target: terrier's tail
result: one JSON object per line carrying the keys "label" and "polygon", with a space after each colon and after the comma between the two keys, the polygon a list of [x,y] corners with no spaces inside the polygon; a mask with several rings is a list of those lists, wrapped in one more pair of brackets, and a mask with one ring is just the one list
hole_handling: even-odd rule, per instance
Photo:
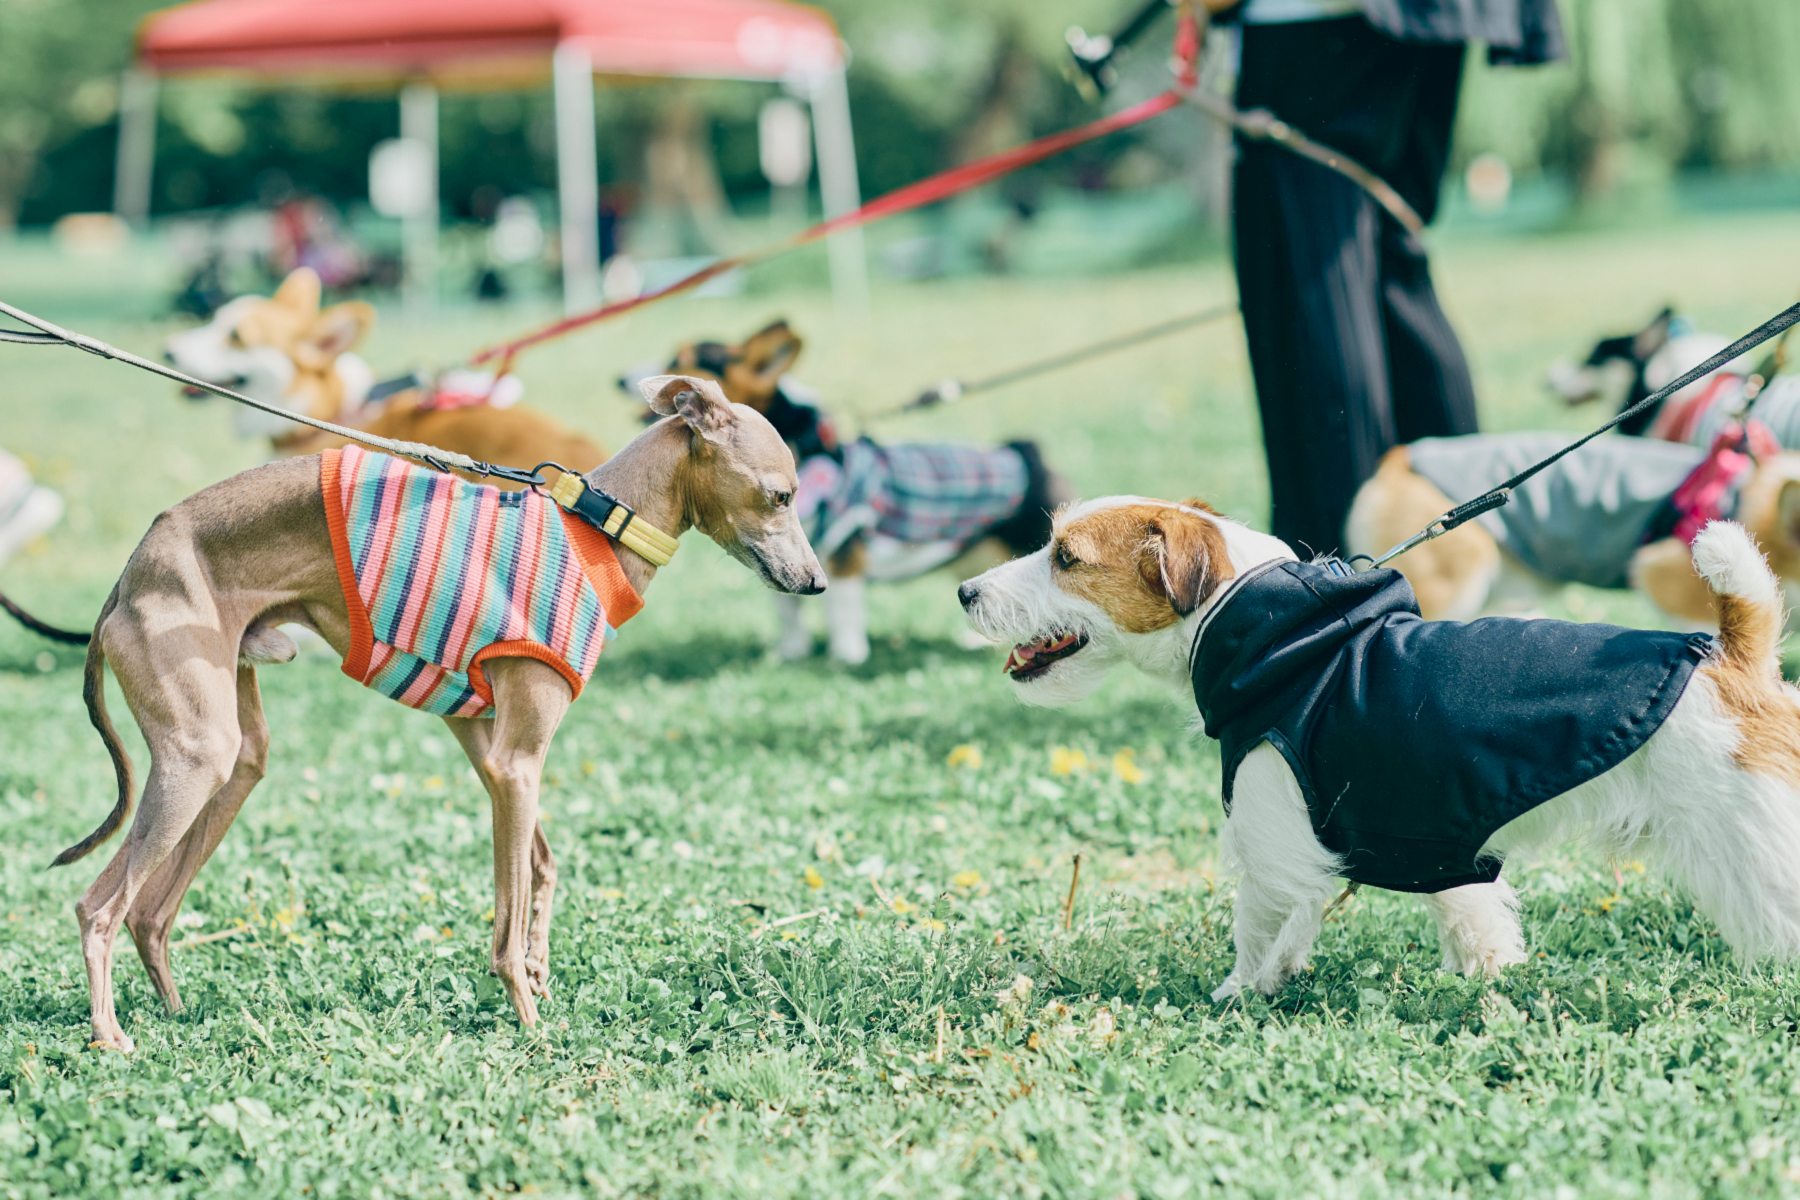
{"label": "terrier's tail", "polygon": [[1783,632],[1785,618],[1780,589],[1760,550],[1743,527],[1733,522],[1717,521],[1707,524],[1690,547],[1695,568],[1708,583],[1716,599],[1719,621],[1719,653],[1724,662],[1748,680],[1764,680],[1778,687],[1781,679],[1777,652]]}

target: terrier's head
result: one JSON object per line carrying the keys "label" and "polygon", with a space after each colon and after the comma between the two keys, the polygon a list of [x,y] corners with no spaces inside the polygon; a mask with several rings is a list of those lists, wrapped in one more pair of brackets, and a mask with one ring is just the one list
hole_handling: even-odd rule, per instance
{"label": "terrier's head", "polygon": [[1198,499],[1175,503],[1126,495],[1081,503],[1057,512],[1051,542],[1041,550],[995,568],[963,584],[957,593],[972,627],[994,641],[1013,644],[1003,669],[1028,702],[1053,706],[1070,703],[1090,693],[1118,660],[1128,660],[1158,675],[1180,675],[1194,624],[1223,584],[1254,563],[1294,556],[1283,543],[1224,518]]}

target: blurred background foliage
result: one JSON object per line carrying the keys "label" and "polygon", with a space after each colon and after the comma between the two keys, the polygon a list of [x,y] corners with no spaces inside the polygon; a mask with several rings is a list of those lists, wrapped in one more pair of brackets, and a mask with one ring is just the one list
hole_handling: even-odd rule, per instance
{"label": "blurred background foliage", "polygon": [[[1457,167],[1486,152],[1499,155],[1520,181],[1540,180],[1567,196],[1572,214],[1638,201],[1693,173],[1800,177],[1800,17],[1795,0],[1561,0],[1573,50],[1570,62],[1538,70],[1491,69],[1473,55],[1464,97]],[[1061,76],[1067,26],[1110,29],[1131,6],[1114,0],[825,0],[854,54],[850,80],[864,193],[875,195],[940,168],[1092,114]],[[119,72],[128,59],[134,26],[154,0],[5,0],[0,57],[0,226],[46,223],[68,213],[110,207]],[[181,79],[161,91],[154,212],[165,214],[267,202],[272,179],[349,206],[365,197],[368,149],[398,129],[393,97],[257,87],[227,80]],[[768,192],[757,166],[756,111],[778,89],[764,85],[649,83],[601,91],[601,168],[613,207],[628,213],[643,191],[647,150],[678,109],[714,156],[719,184],[733,211],[754,210]],[[495,195],[554,192],[550,98],[544,91],[446,96],[442,106],[442,198],[452,218],[487,217]],[[1029,209],[1032,190],[1047,185],[1093,191],[1180,181],[1217,221],[1226,157],[1198,119],[1183,113],[1055,161],[1014,187],[1008,199]],[[1164,34],[1146,40],[1121,94],[1158,84]]]}

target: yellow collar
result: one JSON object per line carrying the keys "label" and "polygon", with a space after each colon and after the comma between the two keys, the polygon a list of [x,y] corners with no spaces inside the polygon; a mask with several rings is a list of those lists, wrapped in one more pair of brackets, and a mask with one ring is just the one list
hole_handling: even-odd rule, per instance
{"label": "yellow collar", "polygon": [[566,472],[547,490],[550,497],[565,509],[640,556],[655,567],[667,566],[679,545],[676,538],[640,519],[633,509],[613,497],[590,486],[579,473]]}

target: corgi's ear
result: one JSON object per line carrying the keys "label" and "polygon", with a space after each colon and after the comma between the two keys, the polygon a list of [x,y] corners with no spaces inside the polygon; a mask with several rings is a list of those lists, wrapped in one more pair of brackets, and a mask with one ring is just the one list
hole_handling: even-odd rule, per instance
{"label": "corgi's ear", "polygon": [[731,405],[717,381],[687,375],[661,375],[642,380],[639,385],[643,397],[654,411],[665,416],[673,415],[681,417],[694,431],[711,440],[722,440],[734,419]]}
{"label": "corgi's ear", "polygon": [[364,301],[349,301],[332,306],[320,313],[296,348],[297,359],[303,353],[321,366],[334,362],[338,356],[354,348],[374,325],[376,317],[375,309]]}
{"label": "corgi's ear", "polygon": [[316,272],[308,267],[300,267],[289,274],[273,295],[273,301],[300,313],[309,315],[317,312],[321,303],[322,284]]}
{"label": "corgi's ear", "polygon": [[[1146,522],[1145,536],[1140,555],[1139,571],[1146,584],[1166,597],[1173,610],[1182,617],[1191,614],[1231,570],[1226,556],[1223,534],[1210,519],[1177,509],[1161,509]],[[1201,501],[1187,501],[1185,505],[1202,508]]]}

